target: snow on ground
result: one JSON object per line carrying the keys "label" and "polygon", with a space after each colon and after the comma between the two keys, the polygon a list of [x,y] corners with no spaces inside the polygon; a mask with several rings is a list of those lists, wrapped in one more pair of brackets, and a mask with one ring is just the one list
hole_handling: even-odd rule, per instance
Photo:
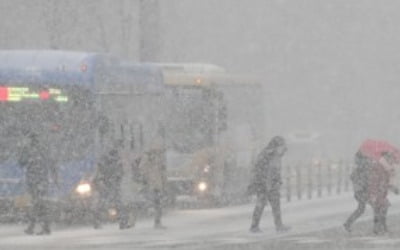
{"label": "snow on ground", "polygon": [[[51,236],[30,236],[23,234],[24,225],[0,225],[0,250],[7,249],[129,249],[206,249],[219,248],[227,246],[245,246],[279,240],[280,241],[291,239],[291,242],[310,243],[322,243],[326,241],[323,237],[305,236],[298,236],[305,234],[318,231],[328,230],[332,228],[340,228],[347,217],[355,208],[356,204],[350,192],[343,195],[282,203],[282,211],[284,223],[293,227],[290,232],[280,234],[275,232],[270,208],[266,207],[261,224],[262,234],[252,234],[248,232],[252,211],[255,204],[251,204],[215,209],[189,210],[172,211],[165,216],[164,223],[168,228],[164,230],[156,230],[152,228],[152,220],[148,219],[138,222],[135,228],[122,231],[118,229],[117,224],[107,225],[101,230],[95,230],[88,226],[83,227],[67,227],[55,226]],[[400,212],[400,196],[390,196],[392,206],[389,211],[389,216]],[[371,221],[371,209],[368,209],[366,214],[359,220]],[[375,239],[377,243],[380,239]]]}

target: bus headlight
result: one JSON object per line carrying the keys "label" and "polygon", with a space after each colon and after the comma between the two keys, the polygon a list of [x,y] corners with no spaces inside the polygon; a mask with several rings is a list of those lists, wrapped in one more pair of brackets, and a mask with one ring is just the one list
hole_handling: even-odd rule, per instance
{"label": "bus headlight", "polygon": [[91,185],[88,183],[81,183],[75,188],[77,189],[75,189],[78,194],[84,196],[89,196],[91,193]]}
{"label": "bus headlight", "polygon": [[206,191],[208,187],[207,183],[205,182],[199,182],[197,186],[198,190],[202,192]]}
{"label": "bus headlight", "polygon": [[114,208],[110,208],[108,211],[109,216],[110,218],[114,218],[117,217],[118,213],[116,209]]}

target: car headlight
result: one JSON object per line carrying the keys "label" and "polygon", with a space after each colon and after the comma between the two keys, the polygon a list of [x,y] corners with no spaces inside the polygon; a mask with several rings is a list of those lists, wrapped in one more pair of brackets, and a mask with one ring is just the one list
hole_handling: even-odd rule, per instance
{"label": "car headlight", "polygon": [[202,192],[206,191],[208,187],[207,183],[205,182],[199,182],[197,186],[198,190]]}
{"label": "car headlight", "polygon": [[91,185],[88,183],[81,183],[75,188],[77,189],[75,189],[78,194],[84,196],[90,195],[91,193]]}

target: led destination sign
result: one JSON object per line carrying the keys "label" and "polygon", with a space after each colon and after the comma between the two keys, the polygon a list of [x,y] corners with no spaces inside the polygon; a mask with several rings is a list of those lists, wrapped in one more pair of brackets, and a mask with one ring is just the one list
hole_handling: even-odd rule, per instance
{"label": "led destination sign", "polygon": [[68,97],[59,89],[51,88],[43,90],[31,90],[30,88],[26,87],[0,86],[0,102],[17,102],[29,100],[42,100],[40,101],[52,100],[58,102],[68,102]]}

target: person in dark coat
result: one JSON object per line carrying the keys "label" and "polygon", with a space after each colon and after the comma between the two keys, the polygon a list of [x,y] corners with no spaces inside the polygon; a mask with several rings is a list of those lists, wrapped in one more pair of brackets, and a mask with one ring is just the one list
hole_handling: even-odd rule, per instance
{"label": "person in dark coat", "polygon": [[390,176],[388,172],[384,168],[381,164],[376,164],[371,170],[368,191],[369,201],[373,209],[374,215],[374,223],[373,232],[376,234],[382,234],[388,231],[386,222],[386,218],[388,210],[390,204],[387,198],[388,193],[390,188]]}
{"label": "person in dark coat", "polygon": [[351,214],[344,224],[345,229],[350,232],[352,224],[365,212],[365,209],[369,199],[368,194],[368,186],[370,173],[373,166],[373,161],[358,151],[355,155],[354,161],[355,167],[350,176],[350,179],[353,185],[354,197],[357,202],[357,207],[355,211]]}
{"label": "person in dark coat", "polygon": [[393,166],[395,163],[394,157],[389,153],[385,152],[379,162],[372,160],[365,156],[361,152],[357,152],[355,158],[356,167],[351,174],[350,178],[353,184],[354,196],[358,204],[357,208],[349,217],[344,224],[345,231],[351,232],[351,225],[364,213],[366,205],[370,204],[374,212],[374,225],[373,232],[376,234],[381,234],[388,231],[386,220],[387,213],[389,206],[389,202],[387,198],[389,190],[391,190],[398,195],[399,191],[398,188],[391,183]]}
{"label": "person in dark coat", "polygon": [[280,190],[282,182],[281,177],[281,166],[282,168],[281,160],[287,149],[284,138],[280,136],[274,136],[265,148],[258,155],[255,163],[252,183],[249,185],[249,193],[255,193],[257,197],[257,202],[253,213],[250,231],[253,232],[261,232],[259,225],[265,205],[268,201],[271,205],[276,231],[281,232],[291,229],[282,223],[280,203]]}
{"label": "person in dark coat", "polygon": [[121,185],[123,174],[123,168],[119,153],[120,144],[117,142],[113,144],[113,148],[101,157],[98,163],[96,174],[93,181],[94,188],[98,195],[96,202],[96,207],[94,213],[94,226],[96,229],[101,228],[102,214],[106,212],[110,206],[114,206],[117,211],[119,224],[120,229],[124,229],[129,228],[126,216],[126,212],[121,199]]}
{"label": "person in dark coat", "polygon": [[55,167],[47,157],[44,146],[39,141],[38,135],[35,133],[30,133],[29,136],[30,144],[23,149],[19,162],[25,173],[25,182],[28,193],[31,199],[31,205],[28,212],[28,220],[29,224],[27,229],[23,232],[30,235],[34,234],[34,231],[36,223],[40,223],[42,229],[38,234],[42,235],[51,233],[50,226],[50,208],[47,200],[49,188],[50,180],[53,176],[55,184],[57,181],[57,176]]}
{"label": "person in dark coat", "polygon": [[165,229],[166,227],[161,223],[163,206],[162,200],[166,192],[167,178],[166,166],[167,162],[166,160],[166,156],[165,133],[163,128],[159,128],[157,135],[153,139],[150,144],[148,149],[141,155],[139,167],[140,171],[143,175],[143,180],[145,190],[146,188],[147,197],[153,205],[155,213],[154,216],[154,229]]}

